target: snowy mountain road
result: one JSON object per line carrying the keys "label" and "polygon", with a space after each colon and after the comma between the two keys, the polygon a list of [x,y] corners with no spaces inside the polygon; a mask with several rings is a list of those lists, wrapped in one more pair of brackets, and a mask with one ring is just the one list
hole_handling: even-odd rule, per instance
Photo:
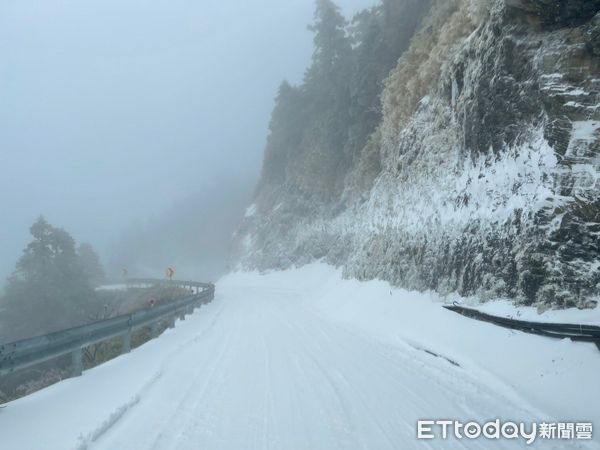
{"label": "snowy mountain road", "polygon": [[148,389],[138,405],[97,442],[97,448],[198,449],[300,449],[348,449],[353,448],[396,449],[411,441],[416,445],[416,419],[421,418],[457,418],[509,416],[514,417],[518,408],[468,377],[461,369],[414,349],[388,347],[338,324],[325,321],[299,306],[297,293],[244,288],[236,292],[228,291],[217,296],[216,319],[209,329],[200,335],[173,357],[155,388]]}
{"label": "snowy mountain road", "polygon": [[[0,432],[4,448],[19,450],[64,449],[227,449],[375,449],[441,448],[442,441],[417,441],[417,419],[496,420],[529,421],[545,418],[500,388],[493,380],[485,379],[446,359],[444,354],[432,355],[419,343],[399,339],[390,343],[349,324],[333,320],[317,309],[302,289],[264,283],[246,284],[242,281],[218,284],[215,300],[157,339],[123,357],[19,401],[0,414]],[[525,441],[443,440],[443,448],[526,448]],[[26,425],[40,427],[34,434]]]}

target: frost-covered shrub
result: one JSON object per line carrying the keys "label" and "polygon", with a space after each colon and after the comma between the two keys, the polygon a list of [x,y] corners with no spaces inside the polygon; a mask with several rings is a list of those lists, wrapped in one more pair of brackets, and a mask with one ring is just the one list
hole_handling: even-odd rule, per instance
{"label": "frost-covered shrub", "polygon": [[383,95],[384,119],[384,125],[386,129],[398,131],[413,113],[418,104],[435,86],[441,74],[442,66],[452,52],[453,47],[462,43],[465,37],[471,34],[483,16],[483,11],[487,11],[484,0],[441,0],[436,3],[422,28],[413,39],[410,48],[399,61],[397,69],[393,72],[386,82],[386,88]]}

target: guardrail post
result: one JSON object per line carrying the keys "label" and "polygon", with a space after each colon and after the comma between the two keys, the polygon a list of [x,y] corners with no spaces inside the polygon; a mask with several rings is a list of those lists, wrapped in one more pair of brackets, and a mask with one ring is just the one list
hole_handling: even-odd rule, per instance
{"label": "guardrail post", "polygon": [[82,349],[78,348],[71,353],[72,365],[71,369],[73,377],[78,377],[82,375],[83,369],[83,361],[82,357],[83,357]]}
{"label": "guardrail post", "polygon": [[122,354],[130,353],[131,351],[131,330],[129,330],[124,334],[122,336]]}
{"label": "guardrail post", "polygon": [[175,328],[175,326],[176,316],[171,316],[169,319],[169,328]]}

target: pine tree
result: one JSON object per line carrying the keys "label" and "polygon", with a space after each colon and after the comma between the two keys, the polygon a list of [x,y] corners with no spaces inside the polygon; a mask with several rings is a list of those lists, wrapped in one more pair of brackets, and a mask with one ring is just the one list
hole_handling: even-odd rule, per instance
{"label": "pine tree", "polygon": [[431,0],[383,0],[380,4],[370,9],[363,11],[355,16],[350,27],[354,50],[354,56],[350,89],[351,100],[348,142],[345,151],[350,159],[359,154],[380,121],[382,116],[380,97],[383,87],[384,81],[408,47],[411,39],[424,14],[429,10]]}
{"label": "pine tree", "polygon": [[93,289],[82,268],[75,246],[73,238],[63,229],[53,227],[41,216],[29,229],[33,239],[24,251],[17,263],[15,272],[9,277],[3,300],[3,322],[12,329],[13,333],[19,337],[26,337],[36,334],[42,334],[54,329],[58,329],[72,323],[74,319],[83,317],[86,303],[93,297]]}
{"label": "pine tree", "polygon": [[282,185],[300,194],[308,203],[330,204],[340,198],[346,176],[359,159],[361,152],[368,151],[373,154],[373,162],[377,159],[377,145],[366,146],[381,120],[380,96],[386,78],[408,46],[415,29],[430,6],[430,0],[381,0],[380,4],[357,15],[350,25],[332,0],[317,0],[313,24],[309,28],[314,34],[314,50],[311,63],[300,86],[294,87],[285,82],[281,85],[272,117],[264,162],[261,189],[270,186],[267,192],[276,193]]}
{"label": "pine tree", "polygon": [[330,0],[316,0],[315,21],[313,25],[309,26],[309,30],[314,31],[314,48],[312,65],[307,74],[307,82],[314,78],[320,82],[327,81],[332,82],[336,76],[339,76],[339,72],[345,68],[345,64],[348,62],[351,51],[351,44],[346,34],[347,21],[341,13],[340,8]]}

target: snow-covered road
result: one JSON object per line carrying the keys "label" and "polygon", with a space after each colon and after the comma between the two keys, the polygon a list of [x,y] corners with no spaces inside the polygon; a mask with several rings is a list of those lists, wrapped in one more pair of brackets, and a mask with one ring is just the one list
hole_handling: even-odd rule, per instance
{"label": "snow-covered road", "polygon": [[298,292],[263,289],[230,290],[222,294],[216,307],[218,320],[189,345],[181,349],[160,381],[161,389],[149,389],[136,411],[123,419],[98,444],[98,448],[115,449],[300,449],[348,449],[352,448],[389,449],[399,448],[401,443],[415,441],[416,418],[521,416],[531,417],[485,387],[465,377],[464,371],[417,350],[387,346],[343,326],[323,319],[299,306]]}
{"label": "snow-covered road", "polygon": [[[534,407],[516,388],[502,381],[502,374],[491,375],[482,367],[471,364],[471,359],[443,353],[444,346],[432,346],[431,339],[416,339],[361,327],[360,308],[344,313],[344,307],[323,300],[344,292],[343,283],[333,269],[322,267],[304,270],[312,276],[297,277],[242,275],[230,276],[217,285],[216,300],[159,338],[123,357],[12,404],[0,413],[0,448],[20,450],[67,449],[253,449],[386,449],[441,448],[442,441],[416,441],[417,419],[435,419],[539,421],[553,417],[545,408]],[[527,446],[521,441],[443,441],[443,448],[518,448]],[[509,332],[469,321],[445,311],[442,317],[452,325],[485,327],[491,340]],[[575,448],[574,442],[537,443],[543,448]],[[594,355],[589,345],[576,347],[574,353]],[[561,345],[548,339],[526,336],[545,345]],[[576,412],[565,405],[563,420]],[[390,307],[386,314],[392,319],[396,311]],[[386,329],[386,320],[380,320],[380,330]],[[572,381],[586,381],[574,373]],[[442,342],[446,331],[438,328]],[[427,308],[442,309],[427,302]],[[582,372],[598,367],[593,363]],[[590,395],[598,393],[597,383]]]}

